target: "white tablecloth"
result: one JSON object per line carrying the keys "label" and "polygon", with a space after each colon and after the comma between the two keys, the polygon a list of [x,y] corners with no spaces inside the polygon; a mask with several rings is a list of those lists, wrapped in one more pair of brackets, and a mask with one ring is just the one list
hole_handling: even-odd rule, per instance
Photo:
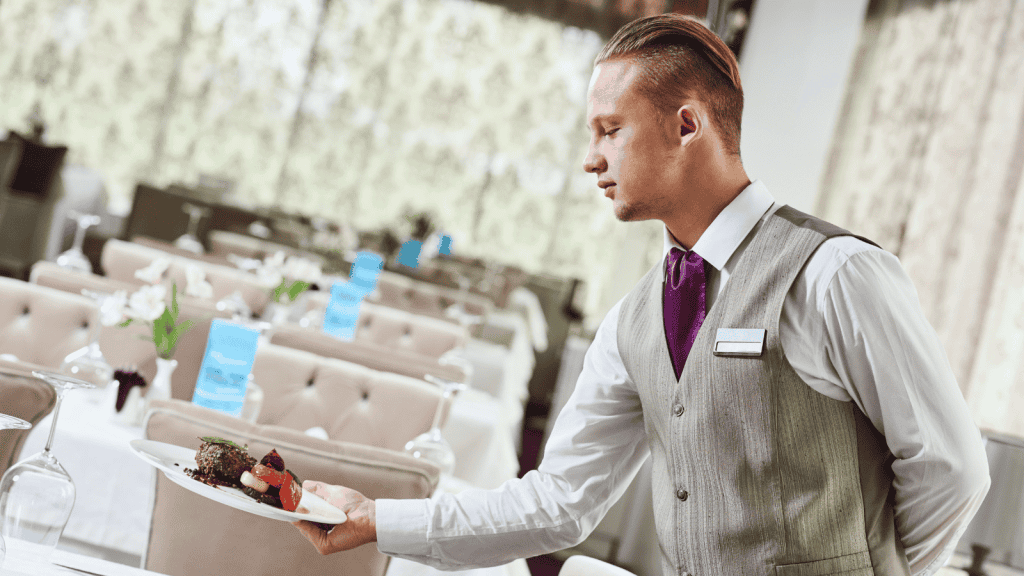
{"label": "white tablecloth", "polygon": [[69,552],[60,550],[53,552],[49,561],[45,560],[46,550],[38,545],[12,540],[7,543],[7,554],[0,570],[0,575],[7,576],[65,576],[82,573],[67,569],[68,567],[103,576],[134,576],[157,575],[158,573]]}
{"label": "white tablecloth", "polygon": [[[133,439],[142,437],[143,429],[114,423],[109,411],[94,403],[103,395],[93,391],[73,391],[68,393],[62,405],[53,447],[54,456],[64,465],[76,484],[76,503],[62,538],[91,549],[110,550],[124,555],[141,557],[146,547],[149,529],[155,469],[134,455],[127,444]],[[453,446],[459,462],[456,469],[466,477],[447,481],[447,489],[467,485],[486,487],[495,486],[518,473],[518,461],[497,404],[489,397],[478,398],[470,391],[456,402],[443,433]],[[42,450],[52,421],[49,415],[30,432],[22,452],[23,457]],[[391,564],[387,576],[413,576],[435,573],[419,565],[396,561]],[[469,572],[475,576],[511,576],[526,575],[524,561],[503,567]]]}

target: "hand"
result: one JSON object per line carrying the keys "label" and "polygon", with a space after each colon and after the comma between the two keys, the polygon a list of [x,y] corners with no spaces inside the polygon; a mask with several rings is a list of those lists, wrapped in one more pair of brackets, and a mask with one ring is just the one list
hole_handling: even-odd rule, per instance
{"label": "hand", "polygon": [[300,521],[292,523],[313,545],[321,555],[325,555],[352,549],[367,543],[376,542],[375,502],[356,491],[340,486],[334,486],[320,482],[307,480],[303,483],[303,487],[346,513],[348,519],[328,532],[308,521]]}

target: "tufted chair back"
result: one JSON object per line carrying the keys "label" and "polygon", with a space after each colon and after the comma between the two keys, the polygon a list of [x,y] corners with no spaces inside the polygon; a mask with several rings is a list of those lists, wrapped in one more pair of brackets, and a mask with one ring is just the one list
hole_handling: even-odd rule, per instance
{"label": "tufted chair back", "polygon": [[344,341],[327,334],[320,330],[300,328],[292,325],[282,325],[274,328],[268,337],[271,343],[306,351],[325,357],[341,359],[377,370],[399,374],[419,379],[428,374],[456,382],[467,382],[467,374],[456,366],[440,364],[438,358],[421,354],[411,351],[391,348],[371,342],[362,340]]}
{"label": "tufted chair back", "polygon": [[[157,474],[148,547],[143,560],[143,568],[154,572],[174,576],[213,574],[221,576],[248,576],[274,574],[297,576],[320,576],[334,574],[353,576],[384,576],[390,560],[372,545],[324,556],[320,555],[288,522],[264,518],[228,507],[188,491],[161,474]],[[258,459],[272,448],[277,450],[290,470],[302,480],[313,480],[350,487],[371,498],[427,498],[438,484],[439,473],[436,467],[401,452],[348,442],[318,439],[288,428],[270,425],[256,425],[183,401],[157,401],[146,417],[145,438],[197,450],[200,442],[196,437],[211,435],[223,437],[248,446],[249,453]]]}
{"label": "tufted chair back", "polygon": [[[470,338],[467,328],[428,316],[373,303],[364,302],[361,306],[359,319],[355,336],[355,340],[376,344],[389,349],[412,352],[424,356],[439,358],[451,350],[464,347]],[[326,308],[330,295],[327,291],[310,292],[307,301],[307,306],[322,315]]]}
{"label": "tufted chair back", "polygon": [[95,331],[99,329],[97,304],[91,298],[0,276],[0,354],[12,354],[20,361],[54,369],[58,368],[68,354],[88,344]]}
{"label": "tufted chair back", "polygon": [[326,430],[330,439],[369,445],[394,450],[402,450],[406,442],[429,429],[442,396],[439,387],[407,376],[373,370],[364,366],[291,348],[268,344],[258,349],[253,369],[254,380],[262,387],[265,396],[258,422],[302,430],[318,426]]}
{"label": "tufted chair back", "polygon": [[262,314],[270,300],[270,290],[261,286],[251,274],[230,266],[217,264],[202,260],[188,258],[139,243],[110,239],[104,245],[101,255],[101,266],[108,277],[119,281],[139,285],[143,283],[134,276],[136,271],[147,266],[157,258],[168,258],[171,263],[165,274],[167,281],[173,280],[182,291],[186,284],[186,272],[189,265],[197,265],[206,273],[206,279],[213,287],[213,301],[220,300],[238,290],[249,307],[255,314]]}
{"label": "tufted chair back", "polygon": [[382,271],[378,279],[377,290],[371,296],[381,305],[451,321],[445,311],[455,303],[461,301],[468,313],[482,316],[488,314],[493,308],[493,301],[483,296],[471,293],[463,294],[458,290],[426,282],[415,280],[394,272]]}

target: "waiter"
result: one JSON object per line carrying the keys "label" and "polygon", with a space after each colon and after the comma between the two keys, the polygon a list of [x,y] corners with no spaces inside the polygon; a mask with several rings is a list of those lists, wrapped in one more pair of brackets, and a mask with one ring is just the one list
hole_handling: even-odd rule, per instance
{"label": "waiter", "polygon": [[984,447],[936,335],[924,317],[913,286],[894,255],[835,226],[776,203],[764,185],[747,177],[739,153],[743,97],[737,62],[724,43],[695,19],[669,14],[634,21],[619,31],[599,54],[588,92],[589,152],[584,162],[622,221],[657,219],[665,224],[665,257],[602,320],[573,394],[558,417],[539,468],[492,491],[472,490],[431,500],[370,500],[351,490],[309,481],[305,486],[348,512],[349,520],[328,533],[304,522],[295,525],[324,554],[376,541],[380,552],[446,568],[489,566],[570,547],[584,540],[626,488],[648,455],[652,458],[654,511],[664,574],[684,575],[842,574],[847,576],[933,574],[944,564],[989,489]]}

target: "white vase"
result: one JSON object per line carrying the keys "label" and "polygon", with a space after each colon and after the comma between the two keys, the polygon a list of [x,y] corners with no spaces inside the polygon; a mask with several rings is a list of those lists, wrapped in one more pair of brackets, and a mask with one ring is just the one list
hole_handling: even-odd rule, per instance
{"label": "white vase", "polygon": [[159,357],[156,359],[157,367],[157,371],[152,382],[149,385],[145,395],[148,410],[148,404],[154,400],[163,400],[171,398],[171,387],[172,375],[179,362],[173,359],[164,359]]}

